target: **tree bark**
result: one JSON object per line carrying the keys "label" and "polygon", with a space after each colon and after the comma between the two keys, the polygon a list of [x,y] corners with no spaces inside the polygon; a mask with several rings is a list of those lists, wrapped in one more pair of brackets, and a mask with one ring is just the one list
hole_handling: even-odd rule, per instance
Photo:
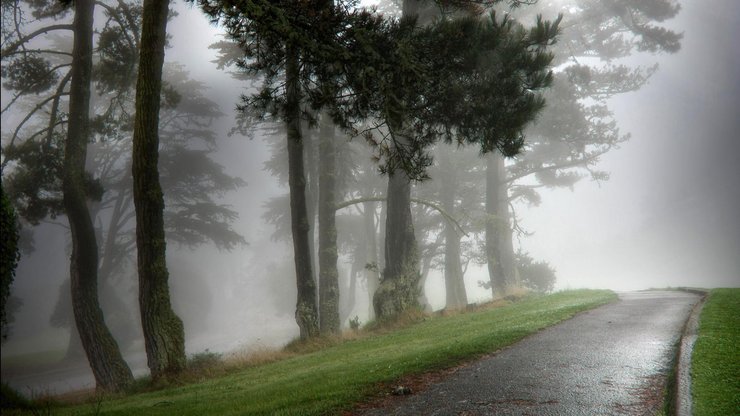
{"label": "tree bark", "polygon": [[507,288],[515,284],[516,267],[514,261],[512,234],[510,229],[507,192],[505,182],[505,168],[503,156],[497,153],[492,153],[487,156],[486,179],[486,250],[492,293],[494,297],[504,294]]}
{"label": "tree bark", "polygon": [[68,218],[72,237],[72,252],[70,264],[71,292],[75,323],[98,388],[110,391],[119,391],[133,383],[132,373],[122,357],[117,344],[105,324],[102,311],[99,305],[97,288],[98,250],[95,232],[87,204],[85,164],[89,137],[89,115],[93,44],[93,24],[94,4],[92,0],[77,0],[75,4],[73,57],[70,90],[69,119],[64,158],[63,199],[66,214]]}
{"label": "tree bark", "polygon": [[[412,307],[418,307],[420,273],[418,249],[415,238],[410,205],[411,181],[405,172],[400,170],[389,173],[387,199],[387,207],[385,249],[385,267],[382,279],[373,298],[373,302],[376,318],[383,320],[390,318]],[[402,8],[403,17],[416,17],[418,25],[423,25],[431,21],[438,12],[435,2],[423,0],[404,0]],[[391,130],[400,133],[396,138],[401,143],[407,140],[404,136],[404,119],[388,120]],[[404,103],[397,103],[402,107]]]}
{"label": "tree bark", "polygon": [[336,205],[336,160],[335,131],[333,123],[325,113],[322,117],[319,141],[320,164],[319,169],[319,266],[319,305],[320,333],[325,334],[331,334],[338,333],[340,329],[339,304],[339,288],[337,262],[338,254],[337,250]]}
{"label": "tree bark", "polygon": [[385,260],[386,264],[380,284],[373,297],[373,302],[376,318],[383,320],[391,318],[411,308],[418,306],[418,300],[419,290],[418,285],[420,278],[418,250],[415,238],[410,205],[410,196],[411,182],[405,172],[397,171],[389,174],[387,198],[386,235],[385,244]]}
{"label": "tree bark", "polygon": [[[460,244],[461,237],[458,232],[449,221],[444,221],[445,247],[445,269],[444,273],[446,294],[446,308],[451,310],[464,308],[468,305],[464,282],[464,278],[460,256],[461,255]],[[455,169],[448,153],[444,152],[440,155],[440,166],[443,171],[442,177],[440,178],[441,184],[440,196],[443,208],[450,216],[455,217],[455,208],[457,177]]]}
{"label": "tree bark", "polygon": [[186,365],[183,322],[172,310],[168,283],[169,275],[166,263],[166,244],[163,219],[164,201],[159,179],[158,164],[159,137],[158,132],[162,69],[164,54],[168,8],[169,0],[145,0],[143,6],[141,47],[136,94],[136,110],[133,145],[133,162],[134,198],[137,224],[136,229],[138,256],[139,290],[139,301],[148,363],[153,379],[166,378],[181,371]]}
{"label": "tree bark", "polygon": [[316,295],[316,284],[313,277],[309,239],[310,228],[307,210],[305,189],[306,184],[303,155],[303,145],[300,122],[300,103],[301,97],[299,81],[299,50],[293,45],[286,46],[286,94],[285,117],[287,132],[289,168],[289,180],[291,215],[291,225],[293,242],[297,289],[297,303],[295,316],[300,332],[300,337],[304,339],[315,336],[319,333],[317,300]]}

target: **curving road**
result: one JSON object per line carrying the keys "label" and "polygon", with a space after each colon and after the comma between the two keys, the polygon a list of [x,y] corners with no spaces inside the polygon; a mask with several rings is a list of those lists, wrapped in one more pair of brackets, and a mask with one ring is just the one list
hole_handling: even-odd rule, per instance
{"label": "curving road", "polygon": [[682,329],[693,307],[701,297],[692,293],[669,291],[619,293],[620,301],[587,312],[526,338],[518,343],[489,357],[461,368],[445,380],[431,385],[423,391],[384,402],[382,406],[361,412],[367,415],[645,415],[652,415],[661,409],[668,371],[675,356]]}

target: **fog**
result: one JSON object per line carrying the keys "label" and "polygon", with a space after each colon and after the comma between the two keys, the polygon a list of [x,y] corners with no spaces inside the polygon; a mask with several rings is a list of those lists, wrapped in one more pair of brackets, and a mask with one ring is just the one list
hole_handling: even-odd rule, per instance
{"label": "fog", "polygon": [[[536,260],[548,262],[557,272],[555,289],[606,288],[620,291],[664,287],[734,287],[740,285],[740,146],[740,56],[736,43],[740,36],[740,2],[724,0],[707,5],[696,1],[682,1],[679,15],[664,25],[683,34],[680,51],[674,54],[637,54],[627,59],[629,65],[660,65],[648,84],[634,92],[621,94],[608,101],[622,132],[632,137],[602,157],[597,167],[610,173],[609,180],[595,181],[586,177],[569,188],[543,189],[539,206],[520,202],[515,205],[517,219],[524,232],[515,237],[515,248],[528,252]],[[223,252],[207,244],[192,248],[168,244],[168,260],[175,311],[184,319],[187,353],[249,351],[282,346],[299,335],[294,316],[296,290],[291,247],[287,240],[273,240],[274,226],[262,218],[267,200],[286,194],[288,189],[265,169],[270,141],[258,133],[252,138],[229,133],[235,125],[233,110],[245,85],[215,66],[216,52],[208,47],[220,38],[220,29],[210,24],[200,12],[178,2],[178,16],[170,22],[171,45],[165,60],[182,64],[192,77],[208,86],[206,96],[219,104],[224,115],[212,128],[218,137],[214,160],[223,165],[227,174],[244,179],[246,186],[223,195],[220,200],[240,215],[231,225],[248,243]],[[49,326],[61,283],[68,278],[69,236],[60,225],[44,224],[35,229],[35,252],[22,258],[11,293],[24,301],[15,314],[12,335],[3,345],[2,358],[66,348],[70,331]],[[91,374],[73,379],[41,382],[17,373],[7,379],[16,386],[59,391],[93,385]],[[489,279],[485,265],[471,264],[464,277],[470,303],[490,299],[490,291],[477,283]],[[424,286],[432,310],[445,307],[443,271],[431,270]],[[370,319],[365,283],[359,280],[355,305],[344,311],[344,328],[355,315],[363,323]],[[124,354],[139,375],[146,371],[142,340],[128,347]],[[340,296],[347,296],[351,265],[346,254],[340,254]],[[135,270],[131,269],[129,286],[121,294],[136,318]],[[3,125],[14,116],[3,115]],[[9,96],[3,91],[3,108]],[[66,224],[62,216],[55,221]]]}

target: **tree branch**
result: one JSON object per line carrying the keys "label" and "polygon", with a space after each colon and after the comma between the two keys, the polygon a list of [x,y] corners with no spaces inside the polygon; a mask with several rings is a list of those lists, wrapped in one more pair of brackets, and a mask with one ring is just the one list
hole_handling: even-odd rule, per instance
{"label": "tree branch", "polygon": [[[433,202],[426,200],[415,198],[411,198],[410,201],[427,206],[437,211],[463,235],[468,236],[460,224],[448,213],[438,205]],[[364,197],[354,199],[337,204],[335,209],[338,210],[354,205],[366,202],[381,202],[386,201],[386,197]]]}
{"label": "tree branch", "polygon": [[0,54],[4,56],[8,56],[16,51],[18,47],[38,36],[42,34],[45,34],[51,31],[62,30],[68,30],[72,31],[74,28],[72,24],[58,24],[44,27],[37,30],[19,39],[3,50]]}

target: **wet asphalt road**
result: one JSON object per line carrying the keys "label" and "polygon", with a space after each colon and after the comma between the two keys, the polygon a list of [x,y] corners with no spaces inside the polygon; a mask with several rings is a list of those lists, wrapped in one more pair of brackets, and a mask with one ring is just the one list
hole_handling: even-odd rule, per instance
{"label": "wet asphalt road", "polygon": [[700,296],[691,293],[666,291],[620,293],[620,301],[581,314],[567,321],[539,332],[494,355],[463,367],[448,378],[412,395],[399,397],[386,403],[384,407],[362,412],[366,415],[652,415],[662,407],[663,393],[669,369],[684,325],[694,304],[699,301]]}

